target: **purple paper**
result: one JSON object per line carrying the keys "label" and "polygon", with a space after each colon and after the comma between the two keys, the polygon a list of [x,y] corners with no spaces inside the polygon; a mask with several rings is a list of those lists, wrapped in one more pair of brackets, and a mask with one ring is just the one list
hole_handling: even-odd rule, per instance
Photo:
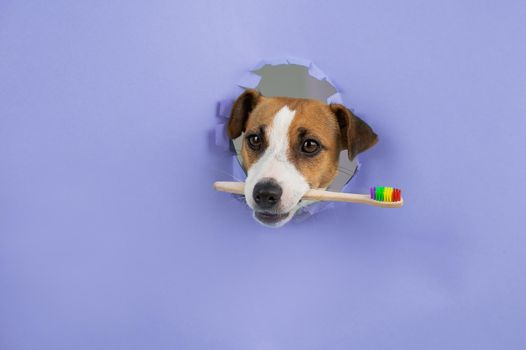
{"label": "purple paper", "polygon": [[294,57],[287,57],[286,60],[289,64],[293,64],[302,66],[309,67],[312,63],[310,60],[302,58]]}
{"label": "purple paper", "polygon": [[260,60],[258,63],[251,67],[250,71],[253,72],[258,70],[262,68],[266,65],[269,64],[267,60]]}
{"label": "purple paper", "polygon": [[229,142],[230,142],[226,134],[225,125],[226,124],[217,124],[215,128],[215,144],[222,149],[226,150],[225,151],[229,149]]}
{"label": "purple paper", "polygon": [[218,111],[217,113],[220,118],[227,119],[229,118],[230,114],[234,101],[235,100],[230,99],[226,99],[218,102]]}
{"label": "purple paper", "polygon": [[235,154],[231,157],[232,181],[245,181],[246,177],[246,174],[241,166],[241,165]]}
{"label": "purple paper", "polygon": [[261,80],[261,76],[258,75],[251,72],[247,72],[245,75],[238,80],[237,85],[246,88],[254,88],[258,85],[260,80]]}
{"label": "purple paper", "polygon": [[311,76],[319,80],[322,80],[326,78],[327,76],[313,63],[312,63],[308,71]]}
{"label": "purple paper", "polygon": [[[217,350],[328,349],[523,350],[526,343],[526,274],[526,232],[523,221],[526,196],[518,194],[526,176],[524,160],[526,120],[525,1],[330,1],[289,2],[270,0],[254,3],[235,1],[0,1],[0,350],[212,349]],[[274,231],[257,224],[245,204],[211,188],[214,181],[232,179],[232,153],[210,152],[207,136],[215,133],[217,100],[237,97],[236,80],[262,58],[290,56],[311,59],[345,89],[345,105],[356,109],[380,136],[377,145],[360,155],[361,171],[352,181],[353,192],[368,193],[370,186],[392,185],[401,189],[406,203],[400,210],[354,204],[340,204]]]}
{"label": "purple paper", "polygon": [[332,95],[327,99],[327,103],[336,103],[343,104],[343,100],[342,95],[338,92]]}
{"label": "purple paper", "polygon": [[287,58],[283,57],[280,57],[276,58],[272,58],[266,59],[263,61],[267,64],[275,66],[275,65],[279,65],[286,64],[288,63]]}

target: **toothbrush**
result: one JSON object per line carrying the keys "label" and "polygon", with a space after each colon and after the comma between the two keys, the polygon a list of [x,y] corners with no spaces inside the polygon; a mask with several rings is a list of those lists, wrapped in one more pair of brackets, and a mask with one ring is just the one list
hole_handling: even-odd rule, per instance
{"label": "toothbrush", "polygon": [[[306,192],[302,198],[306,200],[325,201],[350,202],[354,203],[365,204],[379,207],[390,208],[399,208],[403,206],[403,200],[400,189],[389,187],[370,187],[370,194],[358,194],[339,192],[328,191],[319,189],[312,189]],[[232,182],[220,181],[214,183],[214,187],[217,191],[230,193],[244,195],[244,182]]]}

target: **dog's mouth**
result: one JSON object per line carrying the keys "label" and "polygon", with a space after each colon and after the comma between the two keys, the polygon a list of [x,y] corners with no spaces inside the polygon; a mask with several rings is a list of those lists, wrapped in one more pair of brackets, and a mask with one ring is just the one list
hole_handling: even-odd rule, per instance
{"label": "dog's mouth", "polygon": [[262,223],[269,226],[275,226],[282,222],[288,218],[290,214],[290,212],[284,213],[276,213],[260,211],[255,211],[254,214],[255,218]]}

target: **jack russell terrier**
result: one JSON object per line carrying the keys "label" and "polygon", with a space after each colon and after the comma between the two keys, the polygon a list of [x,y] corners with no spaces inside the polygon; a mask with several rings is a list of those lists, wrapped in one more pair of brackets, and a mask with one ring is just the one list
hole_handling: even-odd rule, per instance
{"label": "jack russell terrier", "polygon": [[346,149],[350,160],[360,153],[370,148],[377,143],[378,138],[370,126],[341,104],[326,104],[318,100],[282,97],[264,97],[257,90],[248,89],[238,97],[233,106],[227,128],[230,139],[235,139],[243,134],[241,153],[242,165],[247,174],[244,191],[246,201],[257,221],[267,226],[274,227],[282,226],[292,218],[298,209],[310,203],[301,198],[309,189],[326,189],[336,176],[341,150]]}

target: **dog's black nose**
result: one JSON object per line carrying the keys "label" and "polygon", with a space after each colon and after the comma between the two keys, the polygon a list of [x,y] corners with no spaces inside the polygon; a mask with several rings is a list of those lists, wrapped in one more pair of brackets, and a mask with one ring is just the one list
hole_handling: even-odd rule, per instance
{"label": "dog's black nose", "polygon": [[282,189],[275,181],[271,180],[266,180],[256,184],[253,191],[253,198],[257,205],[262,209],[271,209],[276,206],[280,199],[282,194]]}

